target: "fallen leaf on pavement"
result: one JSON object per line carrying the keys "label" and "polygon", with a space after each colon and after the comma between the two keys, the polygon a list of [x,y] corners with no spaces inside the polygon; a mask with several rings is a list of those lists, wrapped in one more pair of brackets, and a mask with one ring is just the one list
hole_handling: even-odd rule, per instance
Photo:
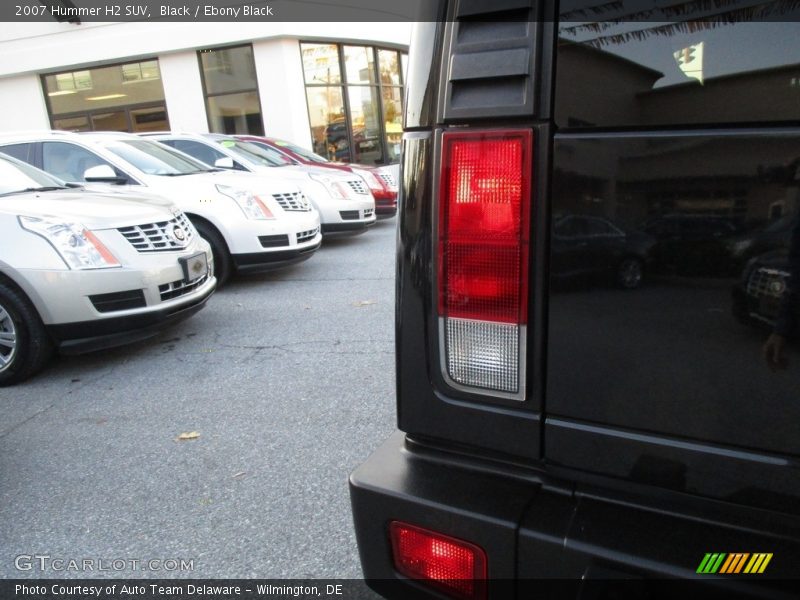
{"label": "fallen leaf on pavement", "polygon": [[177,439],[178,441],[182,441],[198,439],[200,437],[200,433],[196,431],[186,432],[180,434]]}
{"label": "fallen leaf on pavement", "polygon": [[373,305],[377,303],[373,300],[364,300],[357,302],[353,303],[353,306],[359,307]]}

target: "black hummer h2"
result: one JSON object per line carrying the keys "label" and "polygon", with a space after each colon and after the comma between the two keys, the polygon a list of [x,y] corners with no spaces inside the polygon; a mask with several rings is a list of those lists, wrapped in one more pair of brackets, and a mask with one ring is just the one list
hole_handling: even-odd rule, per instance
{"label": "black hummer h2", "polygon": [[[415,28],[408,71],[396,281],[397,431],[350,478],[352,506],[364,577],[386,597],[533,598],[586,592],[592,580],[637,580],[633,595],[660,594],[652,580],[686,579],[700,591],[762,595],[798,593],[787,580],[800,576],[800,356],[791,354],[800,238],[796,226],[784,239],[780,270],[787,275],[759,296],[754,275],[774,266],[775,244],[758,246],[773,224],[796,215],[800,201],[800,25],[790,3],[729,0],[633,1],[441,0],[429,3],[431,14]],[[772,324],[764,330],[736,317],[768,300]],[[546,583],[556,578],[579,583],[559,589]],[[734,299],[752,287],[747,306]]]}

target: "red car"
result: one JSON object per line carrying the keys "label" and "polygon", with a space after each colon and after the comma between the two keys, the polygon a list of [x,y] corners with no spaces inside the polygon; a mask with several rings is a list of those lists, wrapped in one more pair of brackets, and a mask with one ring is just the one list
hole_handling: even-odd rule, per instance
{"label": "red car", "polygon": [[347,171],[358,174],[364,179],[373,195],[375,200],[377,219],[390,218],[396,215],[397,209],[397,184],[392,174],[372,166],[332,162],[323,157],[295,144],[276,138],[246,135],[237,135],[236,137],[275,151],[295,164],[307,165]]}

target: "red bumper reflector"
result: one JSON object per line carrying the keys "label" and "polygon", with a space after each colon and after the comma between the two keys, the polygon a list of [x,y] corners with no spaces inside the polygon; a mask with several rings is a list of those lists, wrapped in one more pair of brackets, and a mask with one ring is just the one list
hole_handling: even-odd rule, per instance
{"label": "red bumper reflector", "polygon": [[395,568],[400,574],[431,586],[455,598],[466,600],[483,600],[486,596],[487,561],[485,552],[479,547],[471,543],[401,522],[393,521],[390,525],[390,533]]}

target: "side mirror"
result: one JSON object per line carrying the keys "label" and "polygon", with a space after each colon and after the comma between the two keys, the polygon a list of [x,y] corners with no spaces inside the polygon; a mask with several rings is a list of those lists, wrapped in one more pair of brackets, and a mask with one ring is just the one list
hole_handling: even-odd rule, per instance
{"label": "side mirror", "polygon": [[215,167],[225,169],[234,169],[234,162],[232,158],[225,156],[227,157],[222,157],[215,160],[214,165]]}
{"label": "side mirror", "polygon": [[98,166],[91,167],[85,171],[83,177],[86,182],[99,182],[106,183],[123,184],[127,182],[126,178],[117,176],[113,168],[108,165],[96,165]]}

